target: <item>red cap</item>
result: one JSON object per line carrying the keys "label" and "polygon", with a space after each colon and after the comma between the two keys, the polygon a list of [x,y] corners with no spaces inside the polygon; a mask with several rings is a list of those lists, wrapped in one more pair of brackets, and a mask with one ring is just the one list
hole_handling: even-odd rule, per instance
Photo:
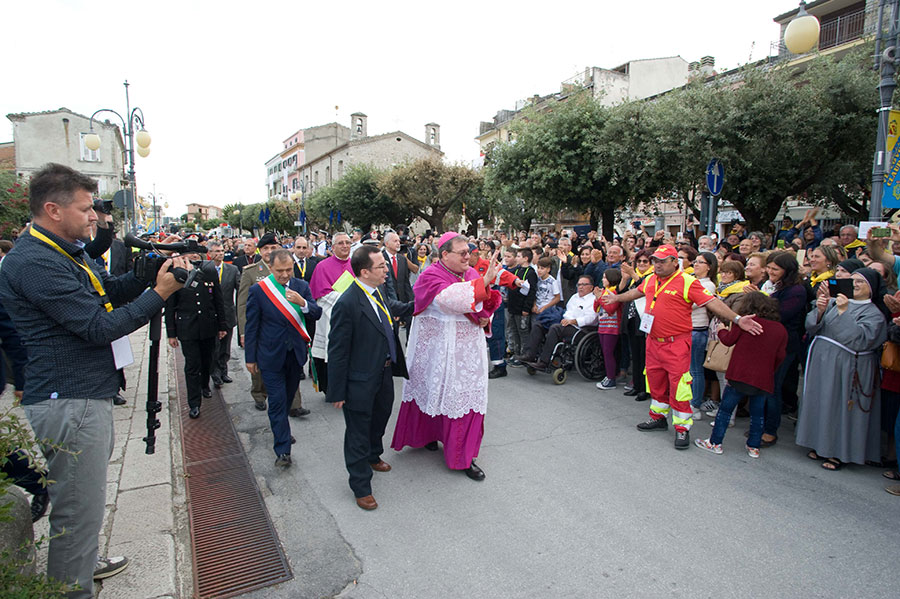
{"label": "red cap", "polygon": [[669,245],[663,245],[658,247],[651,257],[655,259],[678,258],[677,250],[673,246]]}

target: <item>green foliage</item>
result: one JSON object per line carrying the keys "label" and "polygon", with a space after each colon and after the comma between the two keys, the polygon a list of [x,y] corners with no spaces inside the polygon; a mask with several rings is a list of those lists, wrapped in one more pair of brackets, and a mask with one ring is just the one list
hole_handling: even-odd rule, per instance
{"label": "green foliage", "polygon": [[20,230],[30,215],[28,190],[27,185],[20,183],[14,171],[0,171],[0,238],[9,239]]}
{"label": "green foliage", "polygon": [[332,210],[341,212],[342,219],[368,231],[372,225],[397,225],[408,220],[406,211],[386,194],[381,191],[378,184],[379,178],[384,175],[384,171],[373,166],[364,164],[351,166],[342,177],[329,186],[321,188],[314,193],[307,209],[317,220],[327,222],[329,214]]}
{"label": "green foliage", "polygon": [[207,231],[218,228],[224,220],[222,219],[207,219],[201,223],[201,228]]}
{"label": "green foliage", "polygon": [[378,187],[381,193],[395,201],[404,213],[410,216],[417,216],[429,224],[432,229],[440,228],[449,212],[454,209],[459,209],[462,203],[474,201],[483,196],[483,174],[464,165],[457,164],[453,165],[430,159],[421,159],[397,167],[385,173],[379,178]]}

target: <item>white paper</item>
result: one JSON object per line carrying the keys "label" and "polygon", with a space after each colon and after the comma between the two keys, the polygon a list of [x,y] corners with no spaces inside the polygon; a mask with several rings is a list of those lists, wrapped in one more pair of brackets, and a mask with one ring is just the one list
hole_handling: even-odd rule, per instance
{"label": "white paper", "polygon": [[640,322],[639,330],[644,333],[649,335],[651,330],[654,319],[654,315],[645,313],[641,315],[641,324]]}
{"label": "white paper", "polygon": [[128,336],[127,335],[112,341],[112,348],[114,359],[116,369],[120,369],[133,363],[134,359],[132,350]]}
{"label": "white paper", "polygon": [[862,221],[859,225],[858,239],[863,240],[867,239],[868,232],[871,228],[878,227],[882,227],[887,228],[889,224],[885,222],[871,221]]}

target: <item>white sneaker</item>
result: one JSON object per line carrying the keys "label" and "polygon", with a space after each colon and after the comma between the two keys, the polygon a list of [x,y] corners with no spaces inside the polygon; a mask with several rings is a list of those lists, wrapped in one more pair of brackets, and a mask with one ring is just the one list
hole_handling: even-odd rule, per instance
{"label": "white sneaker", "polygon": [[702,420],[702,411],[699,409],[697,409],[693,411],[692,415],[692,419],[696,421]]}
{"label": "white sneaker", "polygon": [[[732,418],[729,422],[728,427],[729,428],[731,428],[735,426],[735,421],[733,417]],[[709,423],[711,427],[715,426],[715,419],[714,419],[709,422]]]}
{"label": "white sneaker", "polygon": [[699,408],[699,410],[704,411],[712,411],[718,409],[718,403],[710,399],[706,399]]}
{"label": "white sneaker", "polygon": [[714,420],[716,416],[718,411],[718,407],[717,407],[713,409],[705,412],[707,417],[708,417]]}
{"label": "white sneaker", "polygon": [[604,379],[596,384],[596,388],[603,390],[610,390],[616,388],[616,383],[608,378],[605,377]]}

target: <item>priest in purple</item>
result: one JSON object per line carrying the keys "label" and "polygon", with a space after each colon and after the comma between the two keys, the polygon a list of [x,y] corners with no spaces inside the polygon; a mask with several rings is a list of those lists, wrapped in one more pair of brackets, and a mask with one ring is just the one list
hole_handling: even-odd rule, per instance
{"label": "priest in purple", "polygon": [[310,290],[318,306],[322,308],[322,316],[317,322],[315,334],[311,347],[311,351],[318,380],[318,390],[325,393],[327,389],[327,369],[326,365],[332,308],[341,294],[333,289],[334,284],[346,271],[352,275],[350,263],[350,252],[351,244],[349,236],[344,233],[336,233],[333,237],[333,243],[332,247],[333,255],[319,262],[316,266],[310,281]]}
{"label": "priest in purple", "polygon": [[440,259],[419,274],[414,286],[415,310],[407,346],[409,378],[404,384],[401,406],[391,446],[398,451],[407,446],[438,450],[438,441],[443,442],[445,462],[450,469],[463,471],[474,480],[484,480],[484,472],[473,462],[479,451],[483,434],[483,421],[486,409],[489,365],[484,339],[490,336],[490,318],[502,300],[499,292],[490,288],[499,271],[495,253],[483,278],[468,263],[468,242],[464,236],[451,232],[443,235],[439,242]]}

